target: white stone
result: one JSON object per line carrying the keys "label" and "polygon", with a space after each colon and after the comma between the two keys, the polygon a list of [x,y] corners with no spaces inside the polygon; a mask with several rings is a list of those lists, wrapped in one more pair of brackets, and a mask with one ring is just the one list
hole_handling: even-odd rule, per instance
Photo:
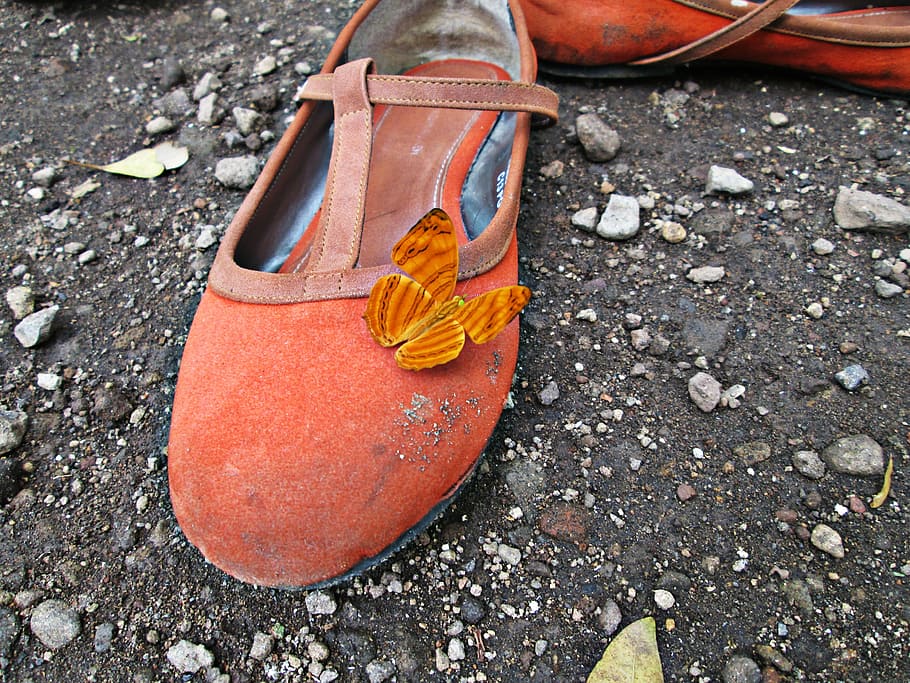
{"label": "white stone", "polygon": [[258,61],[254,66],[253,71],[254,75],[261,76],[267,75],[273,72],[277,69],[277,64],[276,60],[273,56],[269,55]]}
{"label": "white stone", "polygon": [[627,240],[637,234],[640,228],[640,208],[636,198],[616,194],[612,194],[607,206],[596,227],[596,233],[607,240]]}
{"label": "white stone", "polygon": [[504,544],[500,544],[497,549],[497,555],[504,561],[510,565],[514,566],[517,565],[521,562],[522,556],[519,549]]}
{"label": "white stone", "polygon": [[201,644],[195,644],[186,640],[181,640],[167,650],[166,656],[170,664],[181,673],[195,673],[204,668],[211,668],[214,662],[214,655]]}
{"label": "white stone", "polygon": [[781,112],[771,112],[768,116],[768,120],[771,125],[775,127],[781,127],[786,125],[789,123],[789,119],[787,115]]}
{"label": "white stone", "polygon": [[40,603],[33,611],[30,620],[30,626],[31,630],[44,646],[52,650],[58,649],[66,645],[78,636],[81,631],[81,625],[78,615],[74,609],[61,600],[51,599]]}
{"label": "white stone", "polygon": [[0,410],[0,455],[3,455],[15,449],[21,444],[28,426],[28,417],[26,413],[21,411],[14,411]]}
{"label": "white stone", "polygon": [[900,295],[904,291],[902,287],[894,283],[883,280],[877,280],[875,284],[875,290],[878,295],[883,298],[891,298]]}
{"label": "white stone", "polygon": [[720,281],[725,275],[725,271],[723,267],[717,266],[703,266],[690,269],[686,275],[686,278],[697,283],[710,283]]}
{"label": "white stone", "polygon": [[805,311],[808,316],[814,319],[820,319],[824,314],[824,309],[821,303],[817,302],[812,302],[806,307]]}
{"label": "white stone", "polygon": [[584,209],[580,210],[573,214],[571,221],[573,226],[580,228],[589,232],[593,232],[598,222],[598,209],[595,207],[589,207]]}
{"label": "white stone", "polygon": [[55,305],[50,307],[42,309],[27,316],[14,328],[14,334],[21,345],[26,348],[31,348],[47,340],[50,336],[54,319],[60,307]]}
{"label": "white stone", "polygon": [[271,653],[273,646],[273,638],[268,634],[260,632],[256,632],[253,637],[253,640],[249,654],[250,658],[262,661],[266,659]]}
{"label": "white stone", "polygon": [[663,589],[658,589],[654,591],[654,600],[657,607],[662,610],[670,610],[676,603],[675,598],[671,592]]}
{"label": "white stone", "polygon": [[837,196],[834,207],[834,218],[839,227],[850,230],[863,229],[897,234],[906,231],[910,228],[910,208],[890,198],[865,191],[841,187]]}
{"label": "white stone", "polygon": [[41,187],[48,188],[57,180],[57,170],[53,167],[44,167],[33,172],[31,177],[34,182]]}
{"label": "white stone", "polygon": [[222,87],[222,83],[218,77],[212,72],[206,72],[198,81],[194,89],[192,96],[194,100],[198,102],[211,93],[218,91]]}
{"label": "white stone", "polygon": [[62,385],[62,378],[60,375],[53,373],[38,373],[37,378],[37,385],[44,390],[53,391],[57,390]]}
{"label": "white stone", "polygon": [[311,615],[333,615],[337,608],[337,604],[331,594],[323,591],[315,591],[307,594],[305,601],[307,609]]}
{"label": "white stone", "polygon": [[710,194],[723,193],[735,195],[751,192],[754,188],[754,183],[739,174],[735,170],[725,167],[714,165],[709,168],[706,185],[705,193]]}
{"label": "white stone", "polygon": [[252,109],[239,107],[235,107],[232,111],[233,118],[240,133],[245,136],[257,131],[262,125],[263,121],[262,115],[258,112]]}
{"label": "white stone", "polygon": [[146,131],[149,135],[160,135],[172,131],[176,128],[176,124],[172,120],[165,116],[157,116],[148,121],[145,127]]}
{"label": "white stone", "polygon": [[231,157],[219,160],[216,165],[215,175],[219,182],[231,189],[249,189],[254,183],[258,174],[258,161],[255,156],[249,155],[240,157]]}
{"label": "white stone", "polygon": [[824,238],[819,238],[813,242],[811,246],[814,252],[819,255],[830,255],[834,250],[836,245]]}
{"label": "white stone", "polygon": [[32,289],[26,286],[15,286],[8,290],[6,294],[6,301],[16,320],[20,320],[31,314],[34,310],[35,298]]}
{"label": "white stone", "polygon": [[703,372],[698,372],[688,381],[688,392],[690,397],[699,409],[706,413],[711,412],[719,403],[721,396],[721,384],[711,376]]}
{"label": "white stone", "polygon": [[812,545],[838,559],[845,557],[845,552],[842,539],[839,533],[830,527],[824,524],[819,524],[811,531],[810,540]]}

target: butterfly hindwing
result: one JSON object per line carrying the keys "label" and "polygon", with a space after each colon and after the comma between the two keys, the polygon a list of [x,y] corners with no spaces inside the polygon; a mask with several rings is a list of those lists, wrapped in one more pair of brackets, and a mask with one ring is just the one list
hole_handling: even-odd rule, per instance
{"label": "butterfly hindwing", "polygon": [[458,274],[458,244],[453,223],[447,214],[441,209],[433,209],[421,218],[395,245],[392,252],[392,259],[395,264],[420,284],[439,302],[444,302],[452,298]]}
{"label": "butterfly hindwing", "polygon": [[482,344],[494,338],[515,316],[528,303],[532,293],[527,287],[516,285],[496,289],[469,300],[452,315],[464,328],[468,335],[475,343]]}
{"label": "butterfly hindwing", "polygon": [[399,348],[395,355],[396,360],[399,366],[405,369],[416,370],[428,368],[451,361],[458,356],[464,344],[465,338],[464,328],[450,315],[434,324],[416,337],[408,341]]}
{"label": "butterfly hindwing", "polygon": [[413,328],[433,312],[438,306],[432,295],[415,281],[400,274],[381,276],[372,287],[364,316],[371,334],[376,341],[383,346],[393,346],[409,338]]}

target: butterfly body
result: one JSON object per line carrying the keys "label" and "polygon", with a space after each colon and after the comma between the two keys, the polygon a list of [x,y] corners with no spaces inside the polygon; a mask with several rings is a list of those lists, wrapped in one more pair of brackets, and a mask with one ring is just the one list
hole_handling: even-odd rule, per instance
{"label": "butterfly body", "polygon": [[401,344],[395,355],[399,367],[414,370],[423,369],[451,361],[458,356],[464,346],[466,333],[475,343],[484,343],[497,335],[525,305],[532,295],[529,289],[518,285],[496,289],[469,300],[454,294],[458,271],[458,245],[451,219],[440,209],[432,209],[392,249],[392,260],[408,275],[398,274],[387,275],[378,279],[371,291],[364,316],[371,334],[380,345],[389,347]]}

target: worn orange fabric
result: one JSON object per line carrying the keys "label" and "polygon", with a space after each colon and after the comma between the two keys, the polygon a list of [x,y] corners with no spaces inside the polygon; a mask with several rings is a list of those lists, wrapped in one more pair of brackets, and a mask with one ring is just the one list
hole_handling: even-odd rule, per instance
{"label": "worn orange fabric", "polygon": [[[173,507],[186,536],[215,565],[246,582],[275,586],[308,586],[333,578],[382,553],[431,514],[438,503],[449,498],[473,468],[498,419],[510,387],[517,356],[518,320],[485,346],[467,342],[461,356],[449,364],[417,373],[397,367],[393,351],[375,343],[361,318],[366,305],[365,298],[277,305],[237,303],[209,291],[203,296],[186,346],[175,403],[196,406],[196,411],[175,411],[168,450]],[[458,292],[468,296],[517,281],[517,250],[514,240],[504,260],[493,270],[459,284]]]}
{"label": "worn orange fabric", "polygon": [[[672,51],[722,29],[740,15],[756,7],[756,3],[731,3],[718,0],[683,1],[679,0],[618,1],[612,0],[522,0],[530,33],[540,60],[589,67],[626,65],[640,59]],[[786,14],[769,26],[705,58],[766,65],[805,72],[863,89],[907,96],[910,92],[910,10],[909,6],[878,7],[825,14]],[[633,66],[617,75],[634,76]]]}

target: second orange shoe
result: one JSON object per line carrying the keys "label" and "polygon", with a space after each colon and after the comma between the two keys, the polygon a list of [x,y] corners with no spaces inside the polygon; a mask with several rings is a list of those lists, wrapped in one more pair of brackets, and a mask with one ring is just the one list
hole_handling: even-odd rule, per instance
{"label": "second orange shoe", "polygon": [[522,0],[529,28],[543,70],[557,74],[591,77],[622,78],[668,73],[680,64],[706,59],[762,65],[798,71],[857,90],[910,98],[910,4],[885,0],[870,3],[845,0],[768,0],[764,2],[717,0]]}

